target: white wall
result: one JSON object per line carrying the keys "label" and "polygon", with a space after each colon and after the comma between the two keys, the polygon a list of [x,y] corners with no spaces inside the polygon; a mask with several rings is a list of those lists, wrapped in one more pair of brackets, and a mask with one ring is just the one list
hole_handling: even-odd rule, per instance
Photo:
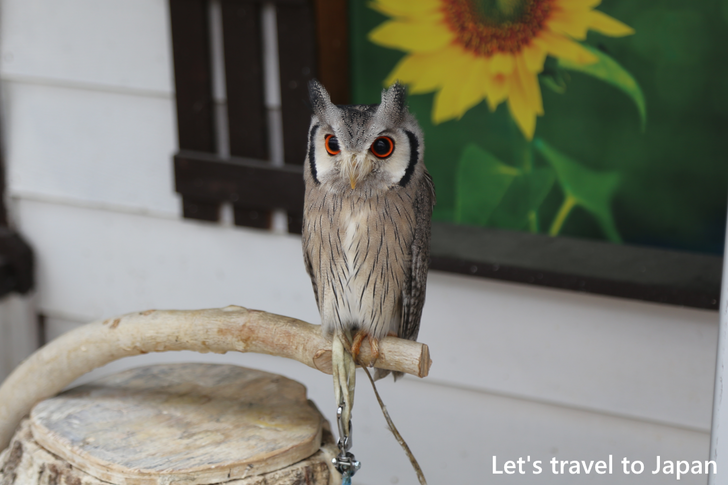
{"label": "white wall", "polygon": [[[37,309],[45,315],[51,337],[88,321],[147,308],[202,308],[238,304],[318,322],[318,316],[308,278],[303,268],[299,237],[179,219],[179,199],[173,191],[171,155],[177,147],[167,1],[1,0],[0,61],[10,194],[15,222],[37,252]],[[491,475],[492,455],[502,461],[529,455],[534,459],[602,459],[609,455],[644,460],[651,471],[655,458],[707,460],[718,315],[711,312],[545,289],[432,272],[420,339],[430,345],[434,363],[430,378],[381,383],[382,394],[394,419],[420,461],[430,483],[662,483],[673,478],[649,473],[625,478],[618,469],[613,477],[537,475],[515,476]],[[364,467],[356,477],[360,484],[417,483],[406,459],[386,429],[365,378],[361,378],[354,412],[355,452]],[[93,374],[165,359],[233,362],[285,374],[304,383],[324,414],[333,419],[331,379],[294,362],[258,355],[213,356],[178,353],[125,359]],[[687,476],[680,483],[706,483],[706,476]]]}

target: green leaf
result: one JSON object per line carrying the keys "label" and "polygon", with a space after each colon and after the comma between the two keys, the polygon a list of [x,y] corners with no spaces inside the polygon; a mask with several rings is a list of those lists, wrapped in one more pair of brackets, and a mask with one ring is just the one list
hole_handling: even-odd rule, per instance
{"label": "green leaf", "polygon": [[547,167],[533,170],[531,173],[524,175],[526,182],[528,202],[528,210],[537,210],[543,202],[553,186],[556,179],[555,173],[553,169]]}
{"label": "green leaf", "polygon": [[483,226],[487,224],[494,209],[498,206],[514,179],[520,174],[520,170],[505,164],[488,152],[481,149],[474,144],[468,144],[465,148],[458,164],[456,175],[456,197],[455,220],[460,223]]}
{"label": "green leaf", "polygon": [[640,114],[642,130],[644,131],[646,123],[646,107],[644,97],[640,87],[632,75],[613,59],[605,53],[595,48],[585,44],[581,45],[593,54],[599,59],[596,63],[584,65],[576,63],[570,60],[559,58],[558,63],[559,67],[584,73],[599,79],[612,85],[618,88],[630,96],[635,103]]}
{"label": "green leaf", "polygon": [[521,174],[515,178],[503,198],[500,204],[493,213],[491,220],[491,225],[501,228],[519,230],[527,229],[529,224],[529,212],[537,211],[553,186],[556,177],[553,169],[549,167],[535,169],[530,172]]}
{"label": "green leaf", "polygon": [[558,94],[564,94],[566,91],[566,84],[561,80],[557,81],[554,77],[550,76],[542,76],[541,79],[543,83],[553,91]]}
{"label": "green leaf", "polygon": [[614,220],[611,209],[611,202],[621,179],[617,172],[598,172],[585,167],[555,149],[539,138],[533,141],[534,147],[539,151],[554,169],[558,180],[569,201],[581,206],[594,216],[608,239],[614,242],[622,242]]}
{"label": "green leaf", "polygon": [[557,59],[552,57],[547,57],[543,70],[538,76],[538,77],[542,83],[553,91],[559,94],[563,94],[566,92],[567,84],[565,77],[569,75],[559,68]]}

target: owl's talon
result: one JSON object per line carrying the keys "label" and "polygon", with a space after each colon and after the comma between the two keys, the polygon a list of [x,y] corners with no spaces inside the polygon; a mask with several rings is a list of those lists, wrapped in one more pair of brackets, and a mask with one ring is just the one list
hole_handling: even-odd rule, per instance
{"label": "owl's talon", "polygon": [[371,359],[368,366],[373,368],[380,355],[379,341],[363,330],[359,330],[354,336],[351,348],[351,354],[357,364],[362,365],[359,361],[359,356],[364,339],[368,339],[371,352]]}
{"label": "owl's talon", "polygon": [[355,335],[351,347],[351,354],[354,360],[354,361],[358,363],[358,358],[361,350],[361,346],[363,342],[364,338],[368,337],[368,334],[362,330],[359,330]]}
{"label": "owl's talon", "polygon": [[374,365],[378,359],[380,355],[379,340],[370,336],[369,337],[369,342],[372,355],[372,359],[369,367],[374,367]]}

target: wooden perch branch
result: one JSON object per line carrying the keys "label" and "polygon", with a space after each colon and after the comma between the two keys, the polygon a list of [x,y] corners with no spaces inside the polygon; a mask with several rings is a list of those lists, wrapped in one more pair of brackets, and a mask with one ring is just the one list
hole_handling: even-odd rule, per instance
{"label": "wooden perch branch", "polygon": [[[13,371],[0,388],[0,450],[6,448],[19,422],[37,402],[55,395],[77,378],[94,369],[120,358],[153,352],[189,350],[201,352],[225,353],[229,351],[262,353],[294,359],[320,371],[331,374],[331,342],[321,334],[320,327],[296,319],[236,306],[226,308],[189,311],[163,311],[151,310],[90,323],[63,335],[36,352]],[[407,373],[420,377],[427,377],[431,363],[428,347],[420,343],[388,336],[380,342],[380,356],[374,367]],[[370,345],[362,345],[360,361],[367,366],[371,363]]]}

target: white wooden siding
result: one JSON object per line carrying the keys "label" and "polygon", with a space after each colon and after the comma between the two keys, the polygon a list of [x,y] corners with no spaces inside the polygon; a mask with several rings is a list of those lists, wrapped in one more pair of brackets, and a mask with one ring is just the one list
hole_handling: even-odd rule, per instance
{"label": "white wooden siding", "polygon": [[173,70],[170,60],[170,41],[167,2],[163,0],[2,0],[2,69],[4,78],[26,78],[111,88],[117,90],[135,90],[169,95],[173,93]]}
{"label": "white wooden siding", "polygon": [[176,124],[173,99],[169,97],[142,96],[103,90],[92,90],[10,81],[5,81],[4,86],[9,189],[12,196],[20,197],[37,195],[101,205],[120,206],[130,209],[176,216],[179,211],[179,202],[173,190],[173,173],[170,154],[176,143]]}

